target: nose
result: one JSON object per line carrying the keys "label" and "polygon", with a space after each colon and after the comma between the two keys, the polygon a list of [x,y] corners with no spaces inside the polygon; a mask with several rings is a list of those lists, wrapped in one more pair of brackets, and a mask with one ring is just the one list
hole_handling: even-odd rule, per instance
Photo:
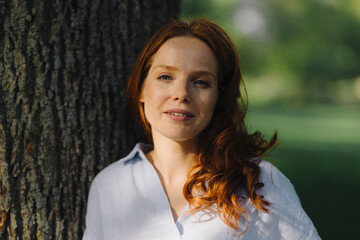
{"label": "nose", "polygon": [[173,99],[176,101],[178,101],[186,103],[190,103],[191,101],[190,87],[187,81],[179,81],[175,84],[174,88],[174,92]]}

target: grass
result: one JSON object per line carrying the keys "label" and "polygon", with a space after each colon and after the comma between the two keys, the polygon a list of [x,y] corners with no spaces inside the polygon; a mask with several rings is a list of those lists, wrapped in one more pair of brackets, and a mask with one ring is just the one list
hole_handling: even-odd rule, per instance
{"label": "grass", "polygon": [[275,130],[278,130],[280,144],[272,154],[274,163],[293,183],[305,210],[312,220],[323,239],[358,239],[360,232],[358,216],[358,204],[360,196],[360,110],[353,108],[347,108],[335,106],[308,106],[310,107],[296,109],[276,107],[250,107],[247,120],[250,130],[260,130],[269,139]]}

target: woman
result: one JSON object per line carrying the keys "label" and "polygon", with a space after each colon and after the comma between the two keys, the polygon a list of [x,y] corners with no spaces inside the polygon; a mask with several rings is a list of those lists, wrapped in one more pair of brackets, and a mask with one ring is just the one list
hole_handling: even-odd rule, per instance
{"label": "woman", "polygon": [[233,44],[225,32],[218,26],[206,20],[196,20],[189,23],[174,21],[155,33],[142,51],[130,75],[127,90],[128,102],[136,117],[142,125],[151,145],[138,144],[128,156],[112,164],[100,172],[92,183],[89,195],[84,239],[284,239],[320,239],[311,221],[302,208],[299,200],[290,181],[268,162],[259,160],[276,142],[276,133],[269,142],[264,140],[259,132],[248,134],[244,121],[246,106],[244,97],[240,91],[242,80],[237,52]]}

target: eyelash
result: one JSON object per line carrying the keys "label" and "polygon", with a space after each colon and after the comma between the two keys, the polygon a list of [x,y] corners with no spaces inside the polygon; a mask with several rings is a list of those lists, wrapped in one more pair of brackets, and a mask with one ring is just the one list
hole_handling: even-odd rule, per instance
{"label": "eyelash", "polygon": [[[210,87],[210,85],[208,81],[199,79],[200,80],[195,80],[194,79],[193,84],[198,85],[202,88],[206,88]],[[164,75],[161,75],[156,79],[164,81],[168,81],[172,79],[170,75],[166,74],[162,74]]]}
{"label": "eyelash", "polygon": [[210,86],[210,84],[205,80],[196,80],[195,79],[194,84],[197,84],[202,85],[200,86],[206,88]]}
{"label": "eyelash", "polygon": [[[166,81],[171,80],[171,77],[169,75],[163,74],[165,75],[161,75],[157,78],[160,80],[162,80]],[[165,78],[167,79],[164,79]]]}

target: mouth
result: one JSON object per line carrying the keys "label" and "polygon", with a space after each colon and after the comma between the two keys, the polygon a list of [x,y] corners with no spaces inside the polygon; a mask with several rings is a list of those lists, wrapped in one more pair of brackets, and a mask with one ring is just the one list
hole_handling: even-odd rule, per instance
{"label": "mouth", "polygon": [[195,115],[190,112],[185,110],[179,109],[172,109],[170,110],[165,111],[165,113],[172,116],[181,117],[191,118]]}
{"label": "mouth", "polygon": [[188,117],[192,117],[188,115],[187,114],[177,113],[168,113],[168,114],[176,116],[181,116]]}

